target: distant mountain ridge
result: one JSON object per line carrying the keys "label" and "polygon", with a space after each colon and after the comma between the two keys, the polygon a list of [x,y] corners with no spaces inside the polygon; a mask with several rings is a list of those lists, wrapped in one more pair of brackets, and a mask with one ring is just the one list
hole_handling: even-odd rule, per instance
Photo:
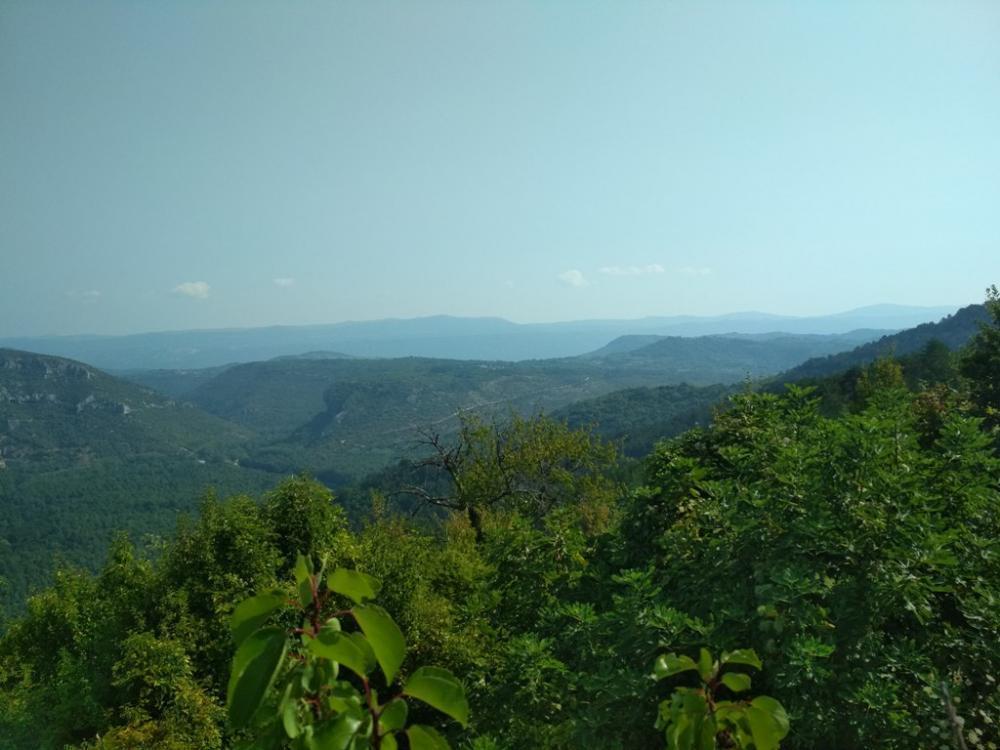
{"label": "distant mountain ridge", "polygon": [[597,359],[613,356],[629,355],[633,357],[652,357],[667,356],[678,347],[690,346],[696,340],[729,339],[738,342],[756,342],[777,343],[796,350],[796,354],[814,349],[814,355],[824,351],[837,352],[849,347],[863,344],[895,332],[891,330],[860,329],[840,334],[794,334],[775,332],[748,334],[731,332],[700,337],[689,337],[667,336],[649,334],[620,336],[599,349],[585,354],[580,358]]}
{"label": "distant mountain ridge", "polygon": [[468,318],[448,316],[349,322],[326,325],[158,332],[118,336],[89,336],[0,338],[0,346],[76,359],[109,370],[205,368],[319,351],[333,351],[360,358],[414,356],[453,359],[517,361],[575,356],[594,350],[625,334],[649,334],[687,337],[730,333],[757,334],[777,331],[800,334],[840,334],[857,329],[902,329],[933,320],[954,311],[956,307],[915,307],[880,305],[825,316],[795,317],[746,312],[707,317],[689,316],[651,317],[633,320],[587,320],[551,323],[519,324],[499,318]]}

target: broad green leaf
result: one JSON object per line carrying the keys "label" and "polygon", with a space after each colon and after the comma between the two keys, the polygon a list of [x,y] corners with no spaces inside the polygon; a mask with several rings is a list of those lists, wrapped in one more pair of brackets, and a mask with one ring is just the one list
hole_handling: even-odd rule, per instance
{"label": "broad green leaf", "polygon": [[756,750],[777,750],[783,735],[773,716],[766,711],[752,706],[746,710],[746,718],[749,723],[754,744]]}
{"label": "broad green leaf", "polygon": [[313,736],[308,744],[311,750],[347,750],[361,725],[363,720],[352,714],[344,713],[325,723]]}
{"label": "broad green leaf", "polygon": [[465,726],[468,720],[469,708],[464,688],[460,682],[447,670],[434,667],[421,667],[412,674],[404,686],[404,694],[422,701],[455,719]]}
{"label": "broad green leaf", "polygon": [[280,593],[271,592],[257,595],[245,600],[238,605],[230,617],[230,629],[237,647],[241,645],[246,638],[262,626],[274,611],[282,605],[284,598]]}
{"label": "broad green leaf", "polygon": [[342,568],[338,568],[327,578],[327,586],[330,590],[347,597],[357,604],[362,604],[365,600],[375,598],[381,587],[380,582],[375,577],[356,571]]}
{"label": "broad green leaf", "polygon": [[716,737],[717,734],[715,721],[710,717],[705,717],[702,722],[700,730],[700,735],[698,739],[698,746],[699,750],[717,750]]}
{"label": "broad green leaf", "polygon": [[391,683],[403,661],[406,648],[404,636],[396,624],[385,610],[376,605],[360,605],[352,610],[354,617],[366,637],[385,676],[387,683]]}
{"label": "broad green leaf", "polygon": [[356,712],[361,710],[363,706],[363,700],[360,694],[349,682],[343,681],[337,681],[331,687],[328,696],[328,703],[331,709],[338,713],[348,712]]}
{"label": "broad green leaf", "polygon": [[405,725],[408,713],[408,707],[405,701],[400,699],[396,699],[389,702],[382,710],[380,717],[380,724],[383,730],[388,732],[402,729]]}
{"label": "broad green leaf", "polygon": [[764,711],[773,717],[774,721],[780,732],[780,738],[786,736],[789,730],[789,719],[786,711],[780,702],[773,698],[768,696],[760,696],[751,700],[751,707]]}
{"label": "broad green leaf", "polygon": [[659,656],[654,663],[654,677],[659,680],[686,671],[697,671],[698,667],[694,660],[687,656],[679,656],[673,653]]}
{"label": "broad green leaf", "polygon": [[299,554],[296,560],[294,571],[298,595],[301,606],[306,609],[311,603],[313,598],[312,593],[312,581],[309,563],[303,555]]}
{"label": "broad green leaf", "polygon": [[398,746],[397,742],[393,734],[387,734],[382,737],[381,742],[381,746],[382,750],[397,750]]}
{"label": "broad green leaf", "polygon": [[298,715],[298,700],[287,700],[283,703],[282,710],[282,723],[285,731],[288,737],[293,739],[299,736],[301,730]]}
{"label": "broad green leaf", "polygon": [[406,732],[411,750],[450,750],[450,747],[446,740],[434,729],[430,727],[422,725],[413,725]]}
{"label": "broad green leaf", "polygon": [[227,691],[227,698],[230,720],[234,727],[239,728],[246,726],[259,708],[272,684],[283,660],[287,647],[286,631],[276,627],[271,627],[258,630],[248,637],[237,651],[233,661],[233,665]]}
{"label": "broad green leaf", "polygon": [[712,654],[705,648],[701,648],[699,653],[698,668],[699,674],[702,680],[707,683],[714,675],[714,670]]}
{"label": "broad green leaf", "polygon": [[762,667],[761,661],[753,649],[738,649],[731,652],[724,652],[721,661],[722,665],[729,664],[742,664],[752,666],[758,669]]}
{"label": "broad green leaf", "polygon": [[721,679],[721,683],[734,692],[743,692],[749,689],[751,685],[751,679],[748,675],[740,673],[725,673]]}
{"label": "broad green leaf", "polygon": [[305,637],[306,647],[315,655],[321,658],[328,659],[343,665],[360,676],[367,677],[375,667],[375,655],[371,646],[361,633],[345,633],[330,627],[323,627],[316,638]]}

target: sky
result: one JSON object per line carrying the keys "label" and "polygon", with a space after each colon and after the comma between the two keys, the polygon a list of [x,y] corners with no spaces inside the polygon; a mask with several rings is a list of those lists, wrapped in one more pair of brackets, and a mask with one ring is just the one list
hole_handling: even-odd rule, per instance
{"label": "sky", "polygon": [[981,300],[986,285],[1000,281],[1000,2],[831,0],[442,2],[193,0],[0,0],[0,335],[76,334],[305,323],[443,314],[500,316],[520,322],[759,311],[797,315],[823,314],[868,304],[959,305]]}

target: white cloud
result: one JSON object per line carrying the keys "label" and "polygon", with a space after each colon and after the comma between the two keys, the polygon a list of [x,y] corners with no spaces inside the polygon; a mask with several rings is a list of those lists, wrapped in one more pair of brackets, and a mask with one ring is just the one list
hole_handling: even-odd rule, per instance
{"label": "white cloud", "polygon": [[101,297],[102,294],[101,291],[92,289],[82,292],[82,297],[89,300],[95,300]]}
{"label": "white cloud", "polygon": [[210,285],[203,281],[190,281],[179,284],[173,288],[172,292],[178,295],[198,299],[204,299],[208,298],[211,289]]}
{"label": "white cloud", "polygon": [[714,271],[709,267],[684,266],[678,269],[678,273],[688,276],[700,276],[702,277],[711,275]]}
{"label": "white cloud", "polygon": [[294,286],[295,282],[295,279],[290,277],[277,277],[273,279],[274,285],[281,288],[288,288]]}
{"label": "white cloud", "polygon": [[587,286],[590,284],[579,269],[571,269],[558,274],[558,278],[566,284],[576,288],[582,288]]}
{"label": "white cloud", "polygon": [[615,276],[635,276],[649,274],[661,274],[665,272],[665,268],[660,264],[655,263],[642,266],[606,266],[599,269],[599,273]]}

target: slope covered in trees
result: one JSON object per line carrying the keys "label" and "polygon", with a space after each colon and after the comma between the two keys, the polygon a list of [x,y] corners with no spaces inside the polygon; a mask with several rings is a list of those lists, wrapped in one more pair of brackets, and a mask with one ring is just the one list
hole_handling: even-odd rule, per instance
{"label": "slope covered in trees", "polygon": [[275,482],[267,475],[235,465],[252,433],[245,428],[71,360],[0,349],[0,612],[23,601],[32,586],[47,580],[55,555],[76,564],[98,566],[114,530],[127,529],[140,534],[170,530],[178,511],[193,509],[196,496],[210,483],[224,491],[259,490]]}
{"label": "slope covered in trees", "polygon": [[868,364],[881,357],[902,356],[914,353],[935,339],[954,351],[966,344],[990,318],[988,311],[983,305],[969,305],[937,322],[922,324],[857,347],[853,350],[809,360],[779,376],[785,382],[828,376],[844,371],[850,368]]}
{"label": "slope covered in trees", "polygon": [[[988,748],[998,739],[1000,646],[1000,470],[996,388],[1000,299],[989,304],[994,322],[961,354],[953,383],[907,385],[901,366],[887,359],[861,371],[851,402],[835,416],[825,416],[816,394],[795,386],[780,394],[745,392],[733,397],[711,424],[658,444],[635,485],[622,484],[613,450],[591,434],[540,418],[495,425],[467,419],[457,435],[439,438],[423,469],[439,476],[432,493],[421,486],[396,487],[413,501],[439,509],[436,523],[417,525],[390,513],[394,495],[373,494],[370,521],[354,531],[326,489],[306,479],[292,479],[262,499],[206,497],[198,519],[184,522],[153,560],[119,540],[97,576],[65,571],[0,638],[0,733],[13,748],[226,748],[256,735],[228,720],[224,709],[234,642],[229,620],[239,601],[265,590],[286,601],[309,600],[295,584],[298,554],[381,580],[378,601],[400,626],[407,650],[399,671],[404,682],[423,664],[441,665],[461,680],[470,706],[467,728],[419,705],[407,721],[429,725],[453,746],[475,748],[663,748],[662,722],[681,720],[658,706],[676,689],[713,678],[712,657],[688,672],[680,655],[741,653],[755,694],[773,696],[787,711],[790,728],[780,747],[805,750]],[[260,686],[264,712],[311,710],[295,693],[269,692],[267,679]],[[707,688],[739,706],[745,677]],[[289,720],[265,746],[297,742],[298,722]],[[278,617],[268,626],[295,636],[303,620]],[[703,747],[731,747],[736,738],[727,729]],[[756,747],[776,747],[780,733],[754,735]],[[341,672],[352,691],[360,680]]]}

